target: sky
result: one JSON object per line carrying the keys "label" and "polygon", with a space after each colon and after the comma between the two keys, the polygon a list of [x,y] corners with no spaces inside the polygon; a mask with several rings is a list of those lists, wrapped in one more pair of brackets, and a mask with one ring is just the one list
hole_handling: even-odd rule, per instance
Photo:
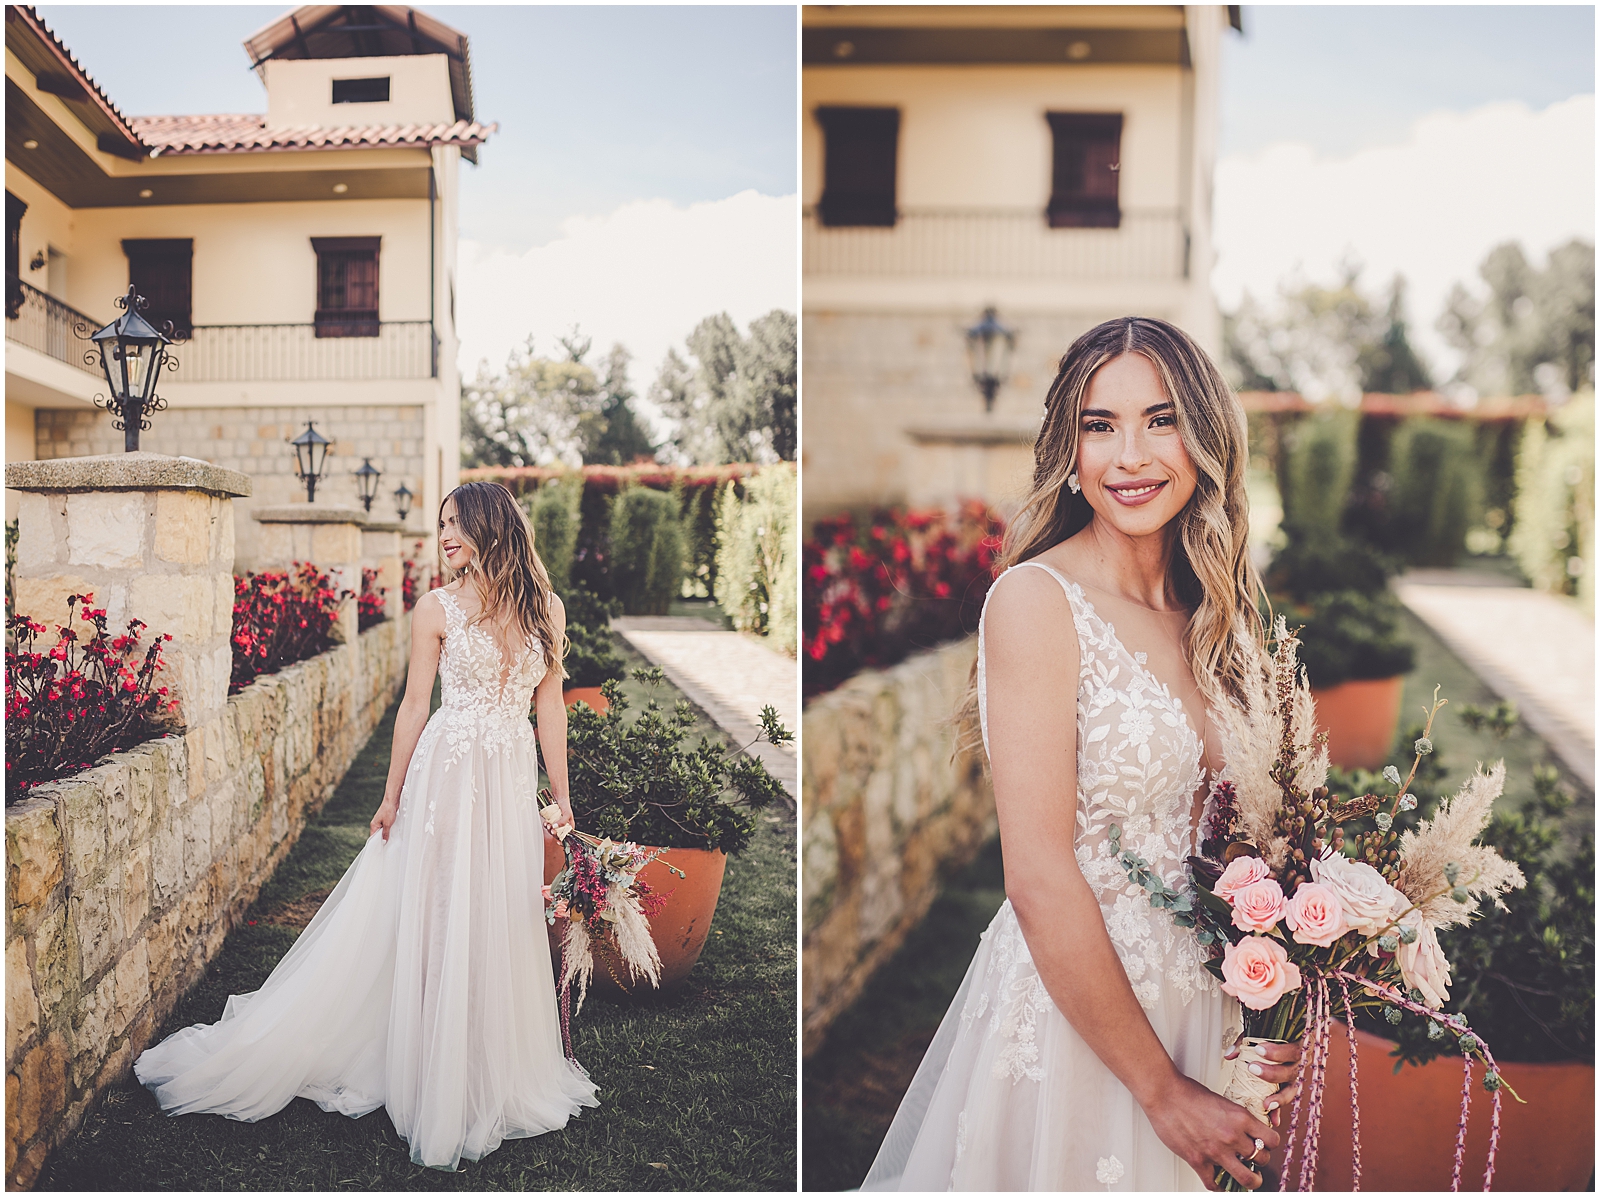
{"label": "sky", "polygon": [[[481,359],[496,368],[531,335],[537,352],[553,351],[556,337],[577,325],[596,342],[596,358],[618,340],[635,355],[631,380],[643,393],[670,345],[679,345],[702,317],[725,310],[742,326],[774,308],[798,309],[797,42],[795,9],[785,6],[432,6],[426,11],[469,36],[476,118],[500,129],[480,151],[480,166],[462,165],[458,300],[462,373],[470,381]],[[130,115],[265,111],[265,93],[240,43],[290,6],[88,6],[44,4],[38,11],[124,113]],[[184,70],[152,70],[150,64],[182,60]]]}
{"label": "sky", "polygon": [[1214,232],[1218,257],[1212,280],[1225,311],[1245,292],[1269,300],[1289,277],[1333,283],[1345,258],[1363,263],[1362,285],[1379,293],[1397,272],[1406,277],[1412,339],[1443,382],[1457,361],[1433,327],[1453,282],[1484,291],[1476,269],[1493,245],[1517,239],[1537,265],[1548,250],[1576,235],[1594,241],[1594,9],[1589,6],[1245,6],[1243,34],[1225,33],[1222,62],[1220,152],[1215,175]]}

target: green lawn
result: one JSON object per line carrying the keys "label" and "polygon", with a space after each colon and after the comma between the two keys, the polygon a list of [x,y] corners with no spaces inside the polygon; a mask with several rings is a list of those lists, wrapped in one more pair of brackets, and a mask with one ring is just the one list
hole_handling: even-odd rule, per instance
{"label": "green lawn", "polygon": [[[823,1046],[804,1064],[802,1097],[804,1109],[803,1187],[808,1190],[840,1190],[859,1186],[926,1049],[959,986],[985,928],[1004,899],[1004,878],[998,840],[993,840],[968,867],[951,877],[926,917],[892,959],[882,966],[855,1003],[833,1025]],[[1452,789],[1477,762],[1505,758],[1508,774],[1504,802],[1520,805],[1532,796],[1532,768],[1558,761],[1522,721],[1505,740],[1469,729],[1458,717],[1461,704],[1494,705],[1494,695],[1421,620],[1405,612],[1406,630],[1417,647],[1417,665],[1404,684],[1401,736],[1410,722],[1423,722],[1421,709],[1438,683],[1450,703],[1436,720],[1434,737]],[[1573,833],[1594,828],[1594,795],[1562,769],[1564,779],[1578,799],[1570,816]]]}
{"label": "green lawn", "polygon": [[[747,850],[730,859],[712,933],[690,978],[674,992],[627,1005],[592,994],[573,1026],[575,1051],[600,1087],[601,1107],[583,1112],[562,1131],[531,1139],[509,1140],[485,1159],[452,1173],[416,1167],[383,1110],[357,1120],[324,1112],[303,1098],[258,1124],[240,1123],[209,1115],[164,1117],[147,1091],[132,1081],[110,1092],[72,1139],[54,1154],[39,1181],[39,1190],[792,1190],[795,1182],[796,844],[793,812],[776,808],[758,817],[759,830]],[[365,841],[368,822],[382,797],[395,712],[391,710],[322,812],[314,820],[194,990],[180,1004],[161,1032],[219,1018],[227,995],[257,989],[299,932],[270,920],[295,900],[333,886]],[[641,688],[630,680],[624,688],[638,707]],[[677,696],[665,685],[664,702]]]}

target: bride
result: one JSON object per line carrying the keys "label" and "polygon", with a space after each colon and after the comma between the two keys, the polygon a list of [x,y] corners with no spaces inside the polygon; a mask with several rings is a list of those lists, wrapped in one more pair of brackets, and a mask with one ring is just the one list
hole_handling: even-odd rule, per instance
{"label": "bride", "polygon": [[[476,481],[456,488],[442,503],[437,535],[451,581],[415,604],[407,691],[397,714],[387,786],[367,843],[316,915],[258,992],[230,997],[220,1022],[184,1028],[141,1055],[134,1069],[169,1114],[209,1112],[248,1122],[266,1118],[298,1095],[355,1118],[384,1105],[417,1164],[450,1170],[493,1151],[503,1140],[559,1130],[580,1107],[597,1105],[594,1083],[563,1053],[541,895],[544,824],[537,809],[538,759],[527,711],[534,701],[546,774],[567,823],[566,714],[562,699],[564,611],[535,552],[528,522],[507,489]],[[442,680],[443,706],[427,716],[436,673]]]}
{"label": "bride", "polygon": [[1209,710],[1238,696],[1247,641],[1262,634],[1254,600],[1259,586],[1247,553],[1245,414],[1211,361],[1182,330],[1157,319],[1123,318],[1100,324],[1070,346],[1047,397],[1031,491],[1007,533],[1003,561],[1012,567],[993,584],[980,622],[977,673],[968,702],[990,759],[1008,892],[890,1127],[863,1189],[1124,1191],[1210,1188],[1218,1165],[1249,1189],[1264,1183],[1245,1163],[1269,1164],[1282,1108],[1294,1099],[1298,1046],[1273,1046],[1253,1072],[1277,1086],[1270,1128],[1218,1093],[1224,1052],[1241,1028],[1238,1003],[1220,992],[1195,938],[1130,882],[1110,843],[1109,828],[1173,888],[1193,892],[1185,861],[1195,847],[1209,779],[1220,769]]}

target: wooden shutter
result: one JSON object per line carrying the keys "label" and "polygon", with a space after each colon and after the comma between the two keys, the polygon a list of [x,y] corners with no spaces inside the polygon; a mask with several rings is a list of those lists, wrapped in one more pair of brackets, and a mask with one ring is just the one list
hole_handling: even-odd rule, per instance
{"label": "wooden shutter", "polygon": [[1051,113],[1046,114],[1053,136],[1052,192],[1047,213],[1050,227],[1118,227],[1120,223],[1119,199],[1121,114]]}
{"label": "wooden shutter", "polygon": [[149,305],[141,313],[147,321],[164,333],[167,321],[172,322],[174,334],[187,337],[192,330],[192,239],[129,239],[121,241],[129,266],[129,281]]}
{"label": "wooden shutter", "polygon": [[318,259],[316,325],[316,337],[379,336],[378,259],[381,239],[377,237],[348,237],[344,238],[313,238],[312,243]]}
{"label": "wooden shutter", "polygon": [[850,226],[892,227],[896,221],[896,182],[899,109],[826,107],[816,109],[816,117],[825,134],[824,190],[818,209],[822,224],[829,227]]}

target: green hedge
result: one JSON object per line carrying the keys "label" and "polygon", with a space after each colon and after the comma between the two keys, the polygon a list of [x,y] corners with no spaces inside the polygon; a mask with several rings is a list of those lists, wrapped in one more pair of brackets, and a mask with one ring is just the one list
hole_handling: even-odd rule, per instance
{"label": "green hedge", "polygon": [[1341,528],[1357,463],[1356,445],[1359,416],[1354,410],[1334,409],[1321,411],[1294,422],[1283,429],[1279,465],[1279,485],[1285,533],[1317,537],[1337,534]]}
{"label": "green hedge", "polygon": [[609,572],[613,593],[622,603],[626,615],[664,615],[679,593],[684,574],[685,542],[679,505],[669,493],[638,486],[625,490],[613,500],[609,528],[610,553]]}
{"label": "green hedge", "polygon": [[531,496],[524,496],[522,502],[534,530],[535,547],[549,575],[552,587],[557,594],[564,594],[570,589],[572,568],[580,530],[580,510],[583,488],[581,479],[571,476],[552,480]]}
{"label": "green hedge", "polygon": [[1524,430],[1517,454],[1513,525],[1508,541],[1509,550],[1534,586],[1558,593],[1576,594],[1592,613],[1594,606],[1595,399],[1593,393],[1573,398],[1543,421],[1530,421]]}
{"label": "green hedge", "polygon": [[1474,427],[1465,421],[1416,416],[1401,423],[1389,442],[1390,492],[1387,515],[1386,549],[1403,557],[1409,566],[1453,567],[1465,551],[1468,530],[1483,519],[1484,464],[1480,459]]}
{"label": "green hedge", "polygon": [[796,565],[794,547],[797,478],[794,465],[785,463],[767,467],[745,483],[742,499],[731,485],[725,487],[719,500],[717,526],[719,545],[717,550],[716,599],[736,629],[769,637],[775,646],[794,656],[797,646]]}

